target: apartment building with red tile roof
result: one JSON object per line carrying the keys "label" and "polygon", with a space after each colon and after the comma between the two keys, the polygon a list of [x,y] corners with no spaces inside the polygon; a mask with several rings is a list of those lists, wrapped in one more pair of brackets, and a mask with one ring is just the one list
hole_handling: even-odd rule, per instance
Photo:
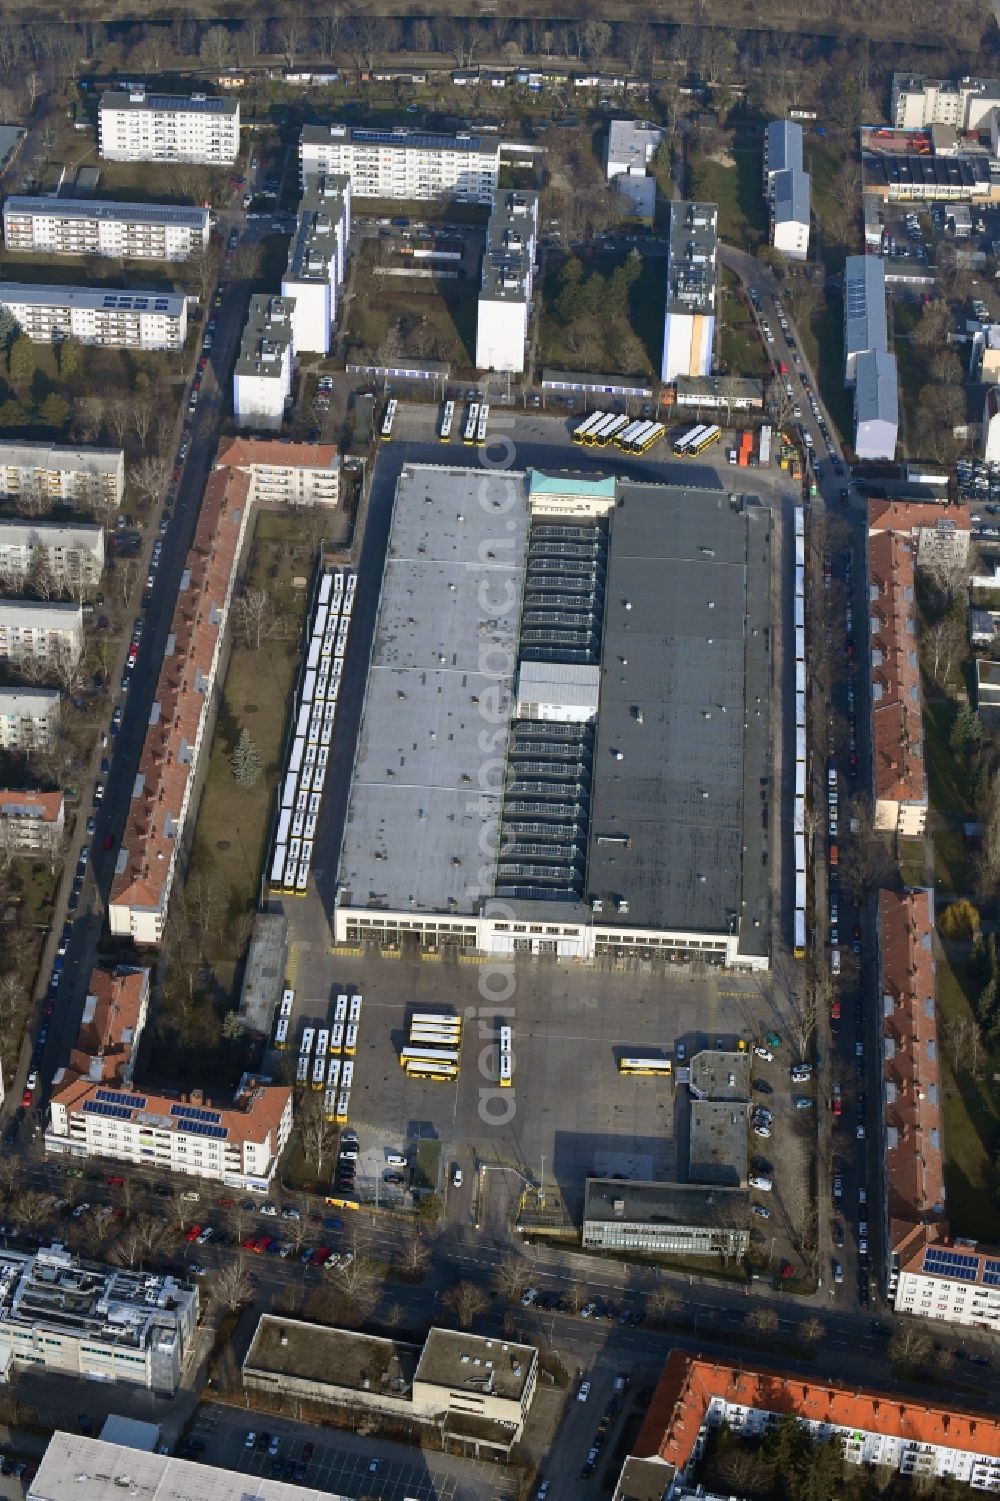
{"label": "apartment building with red tile roof", "polygon": [[942,1405],[838,1383],[808,1380],[673,1350],[669,1356],[633,1449],[639,1458],[657,1457],[690,1481],[711,1428],[726,1422],[735,1434],[760,1435],[767,1431],[772,1415],[794,1415],[816,1439],[840,1438],[847,1462],[888,1466],[908,1475],[948,1476],[982,1490],[1000,1489],[1000,1421],[989,1415],[954,1411]]}
{"label": "apartment building with red tile roof", "polygon": [[899,892],[883,890],[879,894],[878,929],[882,1048],[885,1202],[888,1219],[910,1223],[943,1219],[946,1210],[936,1006],[936,964],[934,954],[934,904],[932,891],[922,889]]}
{"label": "apartment building with red tile roof", "polygon": [[77,1038],[71,1051],[68,1069],[56,1071],[54,1083],[58,1084],[72,1074],[99,1083],[130,1083],[138,1044],[147,1017],[151,971],[145,968],[121,967],[114,970],[94,969],[91,975]]}
{"label": "apartment building with red tile roof", "polygon": [[868,530],[870,536],[886,531],[908,535],[915,544],[917,567],[932,567],[938,561],[951,559],[963,567],[968,561],[971,538],[971,509],[967,504],[945,505],[935,501],[871,500],[868,507]]}
{"label": "apartment building with red tile roof", "polygon": [[869,533],[867,558],[872,736],[876,827],[902,835],[919,836],[924,832],[927,808],[927,790],[915,598],[914,542],[908,533],[888,530]]}
{"label": "apartment building with red tile roof", "polygon": [[198,759],[213,724],[219,686],[217,678],[225,641],[228,614],[250,515],[250,478],[243,470],[217,469],[208,478],[192,546],[187,556],[111,888],[108,912],[111,934],[132,938],[137,945],[156,946],[160,943],[194,787]]}
{"label": "apartment building with red tile roof", "polygon": [[251,482],[251,502],[276,505],[336,506],[340,497],[340,456],[336,446],[331,444],[294,443],[273,439],[235,437],[221,442],[216,459],[217,467],[237,468],[249,475]]}
{"label": "apartment building with red tile roof", "polygon": [[0,847],[9,852],[40,852],[57,854],[61,846],[65,822],[64,797],[62,791],[48,792],[0,789]]}
{"label": "apartment building with red tile roof", "polygon": [[891,1225],[892,1243],[890,1289],[897,1312],[989,1330],[994,1336],[1000,1334],[1000,1249],[980,1246],[976,1242],[951,1239],[942,1224],[903,1224],[896,1222]]}

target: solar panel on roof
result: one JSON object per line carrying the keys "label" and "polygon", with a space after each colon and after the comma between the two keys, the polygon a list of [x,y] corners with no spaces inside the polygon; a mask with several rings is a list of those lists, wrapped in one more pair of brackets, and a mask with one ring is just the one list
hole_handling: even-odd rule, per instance
{"label": "solar panel on roof", "polygon": [[187,1120],[218,1124],[222,1118],[218,1111],[184,1104],[172,1104],[170,1113],[173,1117]]}
{"label": "solar panel on roof", "polygon": [[144,1110],[147,1105],[146,1097],[124,1092],[115,1091],[101,1088],[96,1091],[96,1099],[108,1104],[123,1106],[130,1109]]}
{"label": "solar panel on roof", "polygon": [[89,1114],[127,1121],[131,1119],[131,1111],[123,1107],[104,1103],[96,1100],[85,1100],[84,1105],[84,1112]]}
{"label": "solar panel on roof", "polygon": [[923,1272],[970,1281],[976,1280],[979,1268],[979,1258],[973,1255],[933,1247],[926,1249],[923,1264]]}
{"label": "solar panel on roof", "polygon": [[199,1121],[185,1121],[184,1129],[187,1133],[219,1140],[226,1139],[228,1135],[227,1128]]}
{"label": "solar panel on roof", "polygon": [[1000,1287],[1000,1259],[994,1258],[987,1258],[984,1263],[983,1282],[987,1285],[994,1287]]}

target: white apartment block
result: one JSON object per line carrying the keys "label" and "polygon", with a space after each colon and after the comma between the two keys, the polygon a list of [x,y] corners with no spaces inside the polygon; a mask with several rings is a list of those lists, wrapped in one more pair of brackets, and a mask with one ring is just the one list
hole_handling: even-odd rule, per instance
{"label": "white apartment block", "polygon": [[777,174],[792,169],[803,170],[803,129],[800,123],[785,119],[769,121],[764,134],[763,171],[766,195],[770,198],[774,179]]}
{"label": "white apartment block", "polygon": [[16,664],[36,663],[42,665],[61,661],[75,663],[79,660],[83,647],[82,609],[79,605],[59,602],[36,602],[19,599],[2,598],[0,602],[0,657]]}
{"label": "white apartment block", "polygon": [[933,1320],[989,1330],[995,1335],[1000,1334],[1000,1248],[982,1248],[974,1242],[946,1240],[939,1224],[920,1223],[904,1229],[895,1239],[890,1258],[888,1291],[897,1312]]}
{"label": "white apartment block", "polygon": [[671,202],[666,276],[667,282],[661,379],[665,383],[673,383],[680,376],[708,377],[712,369],[717,303],[717,205],[675,200]]}
{"label": "white apartment block", "polygon": [[477,312],[476,367],[481,369],[519,373],[524,371],[532,292],[537,230],[538,197],[534,192],[506,191],[498,195],[488,223]]}
{"label": "white apartment block", "polygon": [[51,505],[71,505],[81,509],[109,506],[120,507],[124,494],[125,475],[123,450],[64,446],[37,442],[0,442],[0,499],[17,502],[22,499],[36,503],[47,502]]}
{"label": "white apartment block", "polygon": [[90,255],[123,259],[184,261],[208,246],[210,237],[209,209],[203,207],[107,202],[15,196],[7,198],[3,207],[4,243],[12,250],[35,251],[49,255]]}
{"label": "white apartment block", "polygon": [[0,305],[8,310],[32,342],[55,343],[71,337],[86,345],[157,350],[183,348],[187,327],[187,297],[179,293],[132,293],[114,289],[104,290],[80,287],[0,282]]}
{"label": "white apartment block", "polygon": [[59,720],[60,693],[56,689],[33,687],[0,690],[0,748],[24,752],[47,747]]}
{"label": "white apartment block", "polygon": [[954,126],[960,133],[973,132],[988,126],[992,110],[1000,106],[1000,82],[969,77],[956,80],[931,79],[921,75],[894,74],[892,83],[891,120],[897,129],[921,130],[937,124]]}
{"label": "white apartment block", "polygon": [[301,181],[304,186],[309,177],[320,174],[349,176],[354,197],[412,201],[446,199],[491,205],[498,187],[500,150],[499,139],[489,141],[462,131],[455,135],[434,134],[401,127],[389,130],[363,129],[337,123],[326,126],[307,125],[301,130],[299,148]]}
{"label": "white apartment block", "polygon": [[0,1347],[0,1378],[7,1384],[19,1370],[51,1371],[88,1380],[138,1386],[169,1397],[176,1391],[196,1335],[199,1305],[198,1287],[169,1275],[119,1269],[81,1261],[57,1243],[33,1253],[0,1249],[0,1318],[4,1334]]}
{"label": "white apartment block", "polygon": [[329,177],[323,175],[307,179],[300,204],[286,269],[281,284],[281,297],[293,300],[292,341],[296,355],[304,351],[329,354],[332,328],[337,315],[337,297],[345,275],[347,248],[351,227],[351,182],[347,176]]}
{"label": "white apartment block", "polygon": [[9,852],[38,853],[46,854],[58,849],[65,827],[64,801],[63,792],[42,793],[31,790],[0,790],[0,848]]}
{"label": "white apartment block", "polygon": [[281,427],[292,389],[294,299],[258,294],[251,298],[238,356],[234,368],[234,415],[238,426],[274,431]]}
{"label": "white apartment block", "polygon": [[69,525],[51,522],[23,522],[0,519],[0,581],[18,586],[36,563],[43,561],[56,584],[69,589],[86,589],[98,582],[104,569],[105,553],[105,528],[95,524]]}
{"label": "white apartment block", "polygon": [[216,1108],[195,1090],[186,1101],[133,1088],[111,1088],[81,1076],[54,1083],[45,1138],[46,1152],[82,1160],[97,1158],[139,1165],[157,1172],[173,1172],[222,1184],[233,1189],[268,1192],[293,1125],[292,1089],[244,1077],[231,1105]]}
{"label": "white apartment block", "polygon": [[183,162],[213,165],[232,165],[239,153],[240,108],[238,100],[195,94],[190,97],[152,94],[140,89],[129,91],[107,91],[102,96],[99,109],[99,155],[107,160],[153,162]]}
{"label": "white apartment block", "polygon": [[854,449],[859,460],[892,460],[895,456],[898,434],[898,377],[896,356],[884,349],[874,349],[858,353],[855,362],[854,412]]}
{"label": "white apartment block", "polygon": [[338,503],[340,486],[340,456],[334,445],[283,442],[250,438],[236,438],[221,443],[216,460],[216,467],[238,469],[250,476],[250,503],[285,506],[334,506]]}
{"label": "white apartment block", "polygon": [[789,259],[803,261],[807,259],[809,242],[811,185],[809,175],[796,167],[775,174],[772,183],[772,197],[770,209],[771,241],[775,248]]}
{"label": "white apartment block", "polygon": [[615,119],[610,122],[606,146],[605,163],[607,180],[611,181],[619,175],[633,175],[644,176],[648,165],[654,156],[663,138],[663,130],[655,125],[636,121]]}

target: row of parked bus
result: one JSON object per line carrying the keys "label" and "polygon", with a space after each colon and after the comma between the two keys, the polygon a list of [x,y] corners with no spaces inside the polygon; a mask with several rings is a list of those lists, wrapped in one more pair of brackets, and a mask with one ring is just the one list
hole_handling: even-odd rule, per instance
{"label": "row of parked bus", "polygon": [[805,628],[805,556],[804,513],[802,507],[796,507],[793,513],[794,553],[794,627],[795,649],[795,724],[796,746],[793,830],[795,877],[794,889],[793,950],[795,957],[804,959],[806,943],[806,891],[807,887],[805,814],[807,771],[807,750]]}
{"label": "row of parked bus", "polygon": [[305,661],[294,712],[294,728],[282,783],[282,792],[271,850],[270,887],[272,894],[305,895],[329,758],[356,589],[356,574],[336,572],[321,576],[305,652]]}
{"label": "row of parked bus", "polygon": [[697,456],[721,439],[722,431],[721,427],[715,424],[696,424],[678,435],[671,446],[675,457]]}
{"label": "row of parked bus", "polygon": [[451,1013],[415,1012],[411,1015],[407,1043],[400,1051],[400,1064],[408,1077],[434,1081],[454,1081],[458,1078],[463,1025],[461,1016]]}
{"label": "row of parked bus", "polygon": [[606,447],[612,443],[626,453],[637,455],[643,454],[653,447],[665,435],[666,425],[654,420],[635,420],[626,415],[597,411],[585,418],[573,429],[573,441],[584,446]]}

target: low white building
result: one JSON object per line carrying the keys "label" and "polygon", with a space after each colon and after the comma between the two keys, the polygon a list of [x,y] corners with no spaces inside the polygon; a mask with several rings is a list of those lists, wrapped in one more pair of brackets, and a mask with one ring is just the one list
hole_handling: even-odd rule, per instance
{"label": "low white building", "polygon": [[205,207],[159,204],[125,203],[79,199],[9,196],[3,206],[4,241],[11,250],[34,251],[49,255],[89,255],[126,259],[136,258],[163,261],[184,261],[208,246],[210,237],[209,210]]}
{"label": "low white building", "polygon": [[620,175],[645,176],[648,165],[652,160],[663,138],[663,130],[651,123],[619,119],[614,119],[609,124],[605,153],[606,178],[609,182]]}
{"label": "low white building", "polygon": [[0,790],[0,847],[7,852],[53,854],[58,850],[65,829],[64,798],[62,792],[39,792],[31,790]]}
{"label": "low white building", "polygon": [[334,506],[338,503],[341,465],[337,447],[327,444],[289,443],[272,440],[249,438],[234,438],[221,443],[216,458],[216,467],[238,469],[250,475],[250,503],[286,506]]}
{"label": "low white building", "polygon": [[884,349],[872,349],[856,355],[855,366],[854,411],[854,447],[858,460],[892,460],[895,456],[898,434],[898,383],[896,357]]}
{"label": "low white building", "polygon": [[0,579],[9,586],[18,587],[33,567],[43,562],[50,576],[61,587],[74,591],[85,591],[98,582],[103,572],[105,559],[105,535],[103,527],[95,524],[69,524],[41,521],[15,521],[0,519]]}
{"label": "low white building", "polygon": [[499,194],[488,223],[477,310],[476,366],[480,369],[519,373],[524,371],[532,293],[537,226],[538,198],[536,193],[510,190]]}
{"label": "low white building", "polygon": [[234,370],[234,413],[237,425],[265,430],[280,429],[292,390],[294,299],[259,294],[252,297]]}
{"label": "low white building", "polygon": [[388,129],[354,127],[341,123],[303,126],[299,141],[300,180],[303,186],[311,175],[345,175],[351,179],[353,197],[416,201],[446,199],[491,205],[498,187],[500,148],[499,137],[482,138],[463,131],[451,136],[403,127]]}
{"label": "low white building", "polygon": [[332,329],[337,315],[339,290],[345,277],[347,249],[351,228],[351,183],[347,176],[308,177],[300,202],[297,220],[281,285],[281,296],[292,303],[292,342],[294,353],[313,352],[325,355],[330,351]]}
{"label": "low white building", "polygon": [[774,174],[772,182],[771,221],[771,243],[789,259],[805,261],[808,255],[810,224],[810,175],[796,167]]}
{"label": "low white building", "polygon": [[558,663],[523,661],[518,668],[516,718],[572,723],[590,723],[597,719],[601,669],[596,665],[577,663]]}
{"label": "low white building", "polygon": [[57,689],[34,687],[0,690],[0,748],[22,752],[48,747],[59,720],[60,695]]}
{"label": "low white building", "polygon": [[986,392],[982,429],[983,445],[983,456],[988,461],[995,462],[1000,461],[1000,386],[992,386]]}
{"label": "low white building", "polygon": [[181,294],[156,292],[142,293],[112,289],[2,282],[0,286],[0,305],[8,311],[33,343],[56,343],[71,337],[83,344],[122,348],[182,350],[187,331],[187,297]]}
{"label": "low white building", "polygon": [[62,662],[77,663],[83,647],[82,608],[77,604],[54,602],[40,602],[5,598],[0,600],[0,656],[18,665],[33,663],[43,666]]}
{"label": "low white building", "polygon": [[240,107],[238,99],[226,99],[197,93],[190,96],[151,94],[138,87],[129,91],[107,91],[101,97],[98,119],[99,155],[107,160],[149,162],[183,162],[213,165],[231,165],[239,153]]}
{"label": "low white building", "polygon": [[45,508],[49,505],[70,506],[85,510],[120,506],[124,493],[124,453],[122,449],[54,445],[42,442],[10,441],[0,443],[0,500],[30,502],[32,509]]}

